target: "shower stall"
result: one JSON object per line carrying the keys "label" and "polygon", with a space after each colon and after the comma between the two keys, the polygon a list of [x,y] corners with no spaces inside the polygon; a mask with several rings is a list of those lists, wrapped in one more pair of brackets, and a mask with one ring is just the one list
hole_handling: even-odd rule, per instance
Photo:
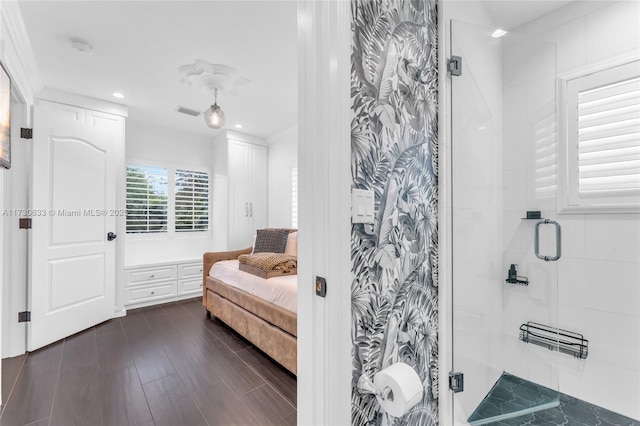
{"label": "shower stall", "polygon": [[[523,424],[513,418],[536,419],[537,424],[564,424],[552,417],[569,405],[567,398],[596,413],[594,419],[615,417],[619,424],[637,424],[631,418],[640,418],[640,313],[640,263],[623,254],[624,259],[614,258],[619,243],[636,256],[640,253],[639,214],[631,208],[619,212],[575,210],[566,207],[566,181],[572,179],[563,165],[571,151],[567,147],[567,90],[576,76],[558,69],[558,44],[537,35],[520,35],[511,32],[501,35],[492,29],[452,19],[447,57],[450,95],[450,152],[452,327],[452,367],[448,384],[453,393],[453,424]],[[597,118],[594,132],[615,144],[619,134],[607,134],[608,125]],[[640,125],[640,108],[630,109],[629,128]],[[625,92],[628,99],[640,96],[640,78],[629,83],[635,95]],[[640,61],[618,60],[640,70]],[[626,150],[633,144],[622,141],[619,146]],[[627,382],[622,390],[616,387],[615,382]],[[609,272],[621,267],[629,273]],[[591,118],[580,117],[582,127]],[[617,304],[625,306],[617,316]]]}

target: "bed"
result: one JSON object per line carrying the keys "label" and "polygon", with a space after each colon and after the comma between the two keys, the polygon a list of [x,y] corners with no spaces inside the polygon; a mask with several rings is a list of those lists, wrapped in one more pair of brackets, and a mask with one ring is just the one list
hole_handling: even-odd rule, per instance
{"label": "bed", "polygon": [[241,250],[222,252],[208,252],[203,255],[203,304],[206,308],[208,317],[214,316],[228,325],[292,373],[297,375],[297,275],[286,276],[264,279],[240,270],[238,266],[238,256],[252,252],[253,247]]}

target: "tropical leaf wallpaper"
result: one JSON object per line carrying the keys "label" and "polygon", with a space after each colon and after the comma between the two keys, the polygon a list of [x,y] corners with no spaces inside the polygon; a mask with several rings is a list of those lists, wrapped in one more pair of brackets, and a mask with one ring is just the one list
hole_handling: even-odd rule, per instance
{"label": "tropical leaf wallpaper", "polygon": [[[352,353],[353,365],[352,388],[352,425],[438,425],[438,251],[437,230],[438,167],[437,102],[438,95],[437,50],[437,0],[352,0],[351,92],[353,116],[351,142],[353,188],[374,190],[376,215],[374,225],[353,224],[351,238],[352,274]],[[385,414],[373,394],[360,394],[357,383],[363,375],[371,378],[378,371],[400,360],[413,366],[420,376],[425,388],[424,399],[402,418],[395,418]]]}

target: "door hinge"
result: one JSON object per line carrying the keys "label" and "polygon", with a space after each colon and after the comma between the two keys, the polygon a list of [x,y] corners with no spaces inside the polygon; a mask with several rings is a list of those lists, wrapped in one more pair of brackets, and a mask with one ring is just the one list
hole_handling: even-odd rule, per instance
{"label": "door hinge", "polygon": [[31,312],[29,311],[18,312],[18,321],[19,323],[24,322],[30,322],[31,320]]}
{"label": "door hinge", "polygon": [[464,388],[464,374],[461,372],[450,372],[449,377],[449,386],[451,390],[455,393],[463,392]]}
{"label": "door hinge", "polygon": [[33,139],[33,129],[31,128],[21,128],[20,131],[20,137],[24,139]]}
{"label": "door hinge", "polygon": [[452,56],[448,64],[448,69],[452,76],[461,76],[462,72],[462,58],[459,56]]}
{"label": "door hinge", "polygon": [[19,229],[32,229],[32,219],[30,218],[20,218],[19,221]]}

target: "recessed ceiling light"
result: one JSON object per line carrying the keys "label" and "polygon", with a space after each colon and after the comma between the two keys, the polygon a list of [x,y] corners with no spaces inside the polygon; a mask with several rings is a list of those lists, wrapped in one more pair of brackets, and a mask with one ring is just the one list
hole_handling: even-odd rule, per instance
{"label": "recessed ceiling light", "polygon": [[499,28],[492,33],[492,37],[494,38],[498,38],[502,37],[507,34],[507,31]]}
{"label": "recessed ceiling light", "polygon": [[243,127],[242,124],[235,124],[235,127],[239,129]]}
{"label": "recessed ceiling light", "polygon": [[124,95],[122,93],[118,92],[114,92],[113,95],[114,97],[119,98],[124,98]]}

